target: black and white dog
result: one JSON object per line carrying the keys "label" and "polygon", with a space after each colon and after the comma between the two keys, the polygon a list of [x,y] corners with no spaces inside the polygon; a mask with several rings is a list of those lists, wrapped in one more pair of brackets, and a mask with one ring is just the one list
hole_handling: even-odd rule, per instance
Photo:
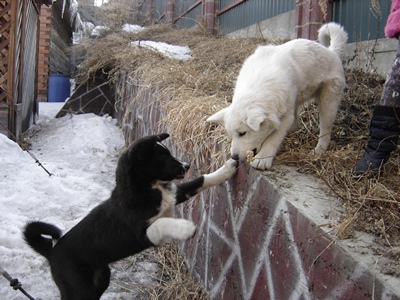
{"label": "black and white dog", "polygon": [[[81,300],[99,299],[109,285],[110,275],[109,263],[125,258],[152,246],[159,246],[172,239],[187,240],[194,235],[196,227],[191,221],[173,218],[174,206],[183,202],[205,189],[223,183],[235,173],[238,162],[230,158],[221,168],[214,172],[184,183],[173,183],[174,179],[183,179],[189,168],[188,164],[182,162],[172,156],[170,152],[161,142],[170,135],[163,133],[138,139],[121,154],[116,171],[116,185],[109,199],[97,206],[73,228],[61,237],[61,230],[53,225],[37,221],[28,223],[25,228],[23,234],[26,241],[34,250],[48,259],[53,278],[60,290],[62,300]],[[56,243],[53,247],[53,239]]]}

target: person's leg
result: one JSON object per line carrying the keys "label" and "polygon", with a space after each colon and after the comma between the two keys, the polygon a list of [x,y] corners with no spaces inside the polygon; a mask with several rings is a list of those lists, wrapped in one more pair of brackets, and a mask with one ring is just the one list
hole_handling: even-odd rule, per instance
{"label": "person's leg", "polygon": [[386,163],[390,156],[390,153],[397,148],[397,144],[400,133],[400,40],[399,42],[399,49],[396,55],[395,61],[384,87],[380,103],[374,109],[370,125],[370,137],[365,151],[362,157],[357,163],[353,170],[354,173],[358,175],[362,175],[369,172],[377,173],[385,162]]}

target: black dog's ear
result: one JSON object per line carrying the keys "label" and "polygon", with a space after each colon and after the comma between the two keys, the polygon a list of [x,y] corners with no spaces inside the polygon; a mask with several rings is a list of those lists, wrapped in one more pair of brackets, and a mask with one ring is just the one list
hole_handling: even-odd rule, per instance
{"label": "black dog's ear", "polygon": [[157,137],[157,141],[160,142],[168,138],[169,136],[169,134],[167,133],[162,133],[156,136]]}
{"label": "black dog's ear", "polygon": [[151,156],[154,150],[155,145],[159,142],[163,141],[169,137],[169,133],[163,133],[156,135],[152,135],[137,139],[130,145],[127,152],[126,153],[132,158],[136,157],[140,160],[143,159],[148,156]]}

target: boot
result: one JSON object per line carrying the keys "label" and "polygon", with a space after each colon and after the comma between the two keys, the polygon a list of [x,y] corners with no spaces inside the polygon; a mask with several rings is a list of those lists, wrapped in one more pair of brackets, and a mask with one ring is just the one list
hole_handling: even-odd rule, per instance
{"label": "boot", "polygon": [[397,148],[397,144],[400,133],[400,108],[396,108],[387,106],[383,106],[377,105],[374,110],[370,125],[370,137],[365,151],[361,159],[357,163],[353,170],[353,174],[358,175],[363,175],[369,172],[377,174],[380,170],[382,165],[388,161],[391,152]]}

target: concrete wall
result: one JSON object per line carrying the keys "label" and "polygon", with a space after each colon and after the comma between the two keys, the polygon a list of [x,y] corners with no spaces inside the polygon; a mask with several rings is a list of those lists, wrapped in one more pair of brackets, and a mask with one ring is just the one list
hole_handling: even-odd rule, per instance
{"label": "concrete wall", "polygon": [[[252,169],[245,165],[241,165],[236,175],[226,183],[204,192],[177,208],[177,215],[191,220],[198,226],[196,236],[180,246],[185,254],[191,273],[201,281],[209,292],[212,299],[255,299],[400,299],[400,279],[382,274],[381,269],[387,262],[384,258],[374,256],[371,250],[379,245],[372,245],[372,238],[362,233],[356,233],[353,239],[336,241],[329,233],[331,226],[338,223],[341,205],[338,200],[329,195],[325,186],[315,178],[296,173],[293,169],[281,167],[268,172],[260,172]],[[161,102],[171,101],[171,98],[159,95],[156,87],[139,95],[137,86],[130,84],[123,78],[120,83],[123,92],[120,96],[120,122],[126,141],[131,141],[138,137],[161,132],[168,132],[168,125],[161,121],[163,117]],[[173,154],[182,159],[188,161],[187,157],[173,142],[173,136],[165,141]],[[194,176],[203,166],[194,157],[190,176]],[[212,152],[207,161],[212,162]]]}
{"label": "concrete wall", "polygon": [[394,39],[378,39],[380,40],[367,41],[349,44],[345,50],[345,67],[360,69],[370,72],[375,72],[385,77],[390,70],[395,58],[396,53],[399,47],[398,40]]}

